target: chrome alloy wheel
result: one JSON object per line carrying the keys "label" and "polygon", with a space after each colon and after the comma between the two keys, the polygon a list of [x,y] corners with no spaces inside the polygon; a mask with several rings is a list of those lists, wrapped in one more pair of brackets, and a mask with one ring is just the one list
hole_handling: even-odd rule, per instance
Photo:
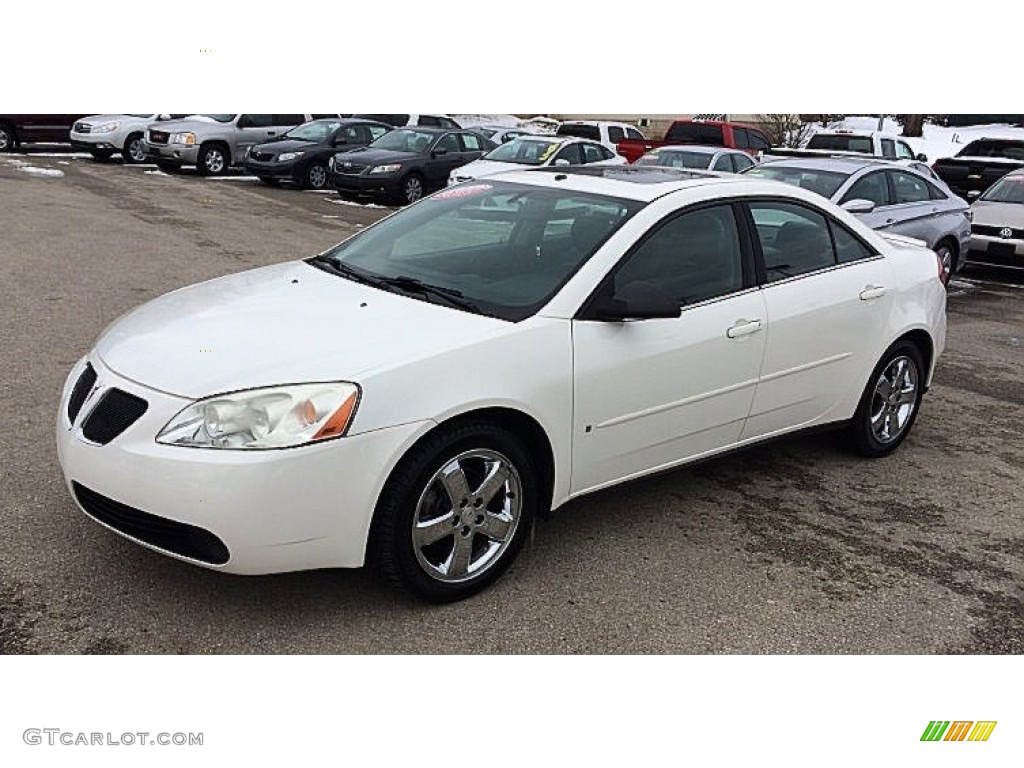
{"label": "chrome alloy wheel", "polygon": [[935,250],[941,261],[947,282],[950,279],[953,266],[953,250],[949,245],[943,244]]}
{"label": "chrome alloy wheel", "polygon": [[146,151],[143,142],[143,138],[141,136],[133,138],[129,143],[127,150],[132,161],[136,163],[143,163],[146,159]]}
{"label": "chrome alloy wheel", "polygon": [[412,540],[417,562],[426,574],[439,581],[455,583],[474,579],[497,562],[513,538],[521,516],[522,506],[522,485],[518,471],[505,456],[493,450],[477,449],[461,453],[450,460],[431,477],[419,499],[413,519]]}
{"label": "chrome alloy wheel", "polygon": [[318,163],[311,166],[308,172],[308,183],[310,188],[319,190],[325,188],[327,181],[327,169],[322,165]]}
{"label": "chrome alloy wheel", "polygon": [[901,435],[911,418],[916,407],[918,398],[919,374],[916,363],[908,356],[900,356],[895,358],[886,366],[876,383],[871,403],[870,422],[873,435],[882,444],[890,443]]}
{"label": "chrome alloy wheel", "polygon": [[404,181],[403,188],[404,200],[408,203],[413,203],[419,200],[423,195],[423,183],[418,176],[411,176]]}
{"label": "chrome alloy wheel", "polygon": [[213,174],[219,174],[225,169],[225,158],[221,150],[214,148],[206,150],[203,160],[206,170]]}

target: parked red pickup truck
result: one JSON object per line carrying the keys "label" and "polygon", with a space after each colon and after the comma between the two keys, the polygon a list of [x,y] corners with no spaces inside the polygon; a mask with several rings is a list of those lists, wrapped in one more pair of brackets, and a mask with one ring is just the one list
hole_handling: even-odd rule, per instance
{"label": "parked red pickup truck", "polygon": [[709,121],[686,119],[674,121],[662,141],[628,139],[620,141],[616,146],[617,153],[626,158],[628,162],[633,163],[648,151],[662,146],[694,144],[740,149],[752,155],[771,149],[771,143],[763,132],[749,125],[726,121]]}

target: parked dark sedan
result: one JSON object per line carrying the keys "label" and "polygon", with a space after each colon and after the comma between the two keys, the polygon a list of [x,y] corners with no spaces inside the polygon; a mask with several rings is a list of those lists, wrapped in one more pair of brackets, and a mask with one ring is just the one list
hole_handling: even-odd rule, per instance
{"label": "parked dark sedan", "polygon": [[11,151],[22,144],[33,143],[69,143],[71,128],[76,121],[89,115],[64,115],[52,114],[32,115],[0,114],[0,152]]}
{"label": "parked dark sedan", "polygon": [[290,130],[278,138],[252,146],[245,158],[245,169],[269,185],[285,180],[306,189],[325,189],[328,184],[328,162],[335,153],[366,146],[392,129],[383,123],[357,119],[320,119],[305,123]]}
{"label": "parked dark sedan", "polygon": [[476,159],[497,146],[494,142],[472,131],[429,128],[399,128],[384,135],[365,148],[335,155],[330,161],[331,181],[342,197],[381,199],[400,204],[413,203],[428,192],[446,186],[451,171]]}

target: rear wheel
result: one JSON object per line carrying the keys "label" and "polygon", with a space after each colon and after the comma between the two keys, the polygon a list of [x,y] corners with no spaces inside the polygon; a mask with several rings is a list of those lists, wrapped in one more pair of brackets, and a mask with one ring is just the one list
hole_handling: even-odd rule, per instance
{"label": "rear wheel", "polygon": [[886,351],[871,375],[849,429],[856,448],[862,455],[873,458],[884,456],[895,450],[909,434],[918,413],[926,372],[922,356],[917,346],[909,341],[900,341]]}
{"label": "rear wheel", "polygon": [[13,128],[6,124],[0,123],[0,152],[4,152],[13,151],[16,145],[16,137]]}
{"label": "rear wheel", "polygon": [[208,144],[201,147],[197,160],[197,170],[200,175],[220,176],[226,173],[229,167],[229,161],[226,149],[221,144]]}
{"label": "rear wheel", "polygon": [[947,284],[952,275],[956,272],[958,264],[958,257],[956,245],[951,240],[947,238],[938,243],[935,250],[942,262]]}
{"label": "rear wheel", "polygon": [[526,540],[538,504],[540,483],[530,455],[519,437],[489,422],[468,422],[437,431],[410,451],[389,478],[376,511],[370,540],[371,554],[387,576],[395,583],[424,598],[436,602],[449,602],[466,598],[494,582],[510,565]]}
{"label": "rear wheel", "polygon": [[143,163],[146,159],[146,154],[143,137],[143,133],[132,133],[126,139],[121,154],[126,163],[136,164]]}

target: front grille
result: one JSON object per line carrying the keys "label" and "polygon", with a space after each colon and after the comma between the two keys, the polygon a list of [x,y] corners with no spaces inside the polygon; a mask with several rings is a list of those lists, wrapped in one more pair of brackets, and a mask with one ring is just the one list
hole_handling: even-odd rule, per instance
{"label": "front grille", "polygon": [[[973,234],[978,234],[995,237],[1003,237],[1002,230],[1008,227],[986,225],[974,224],[971,229]],[[1009,236],[1014,239],[1024,239],[1024,229],[1020,229],[1012,228],[1012,234]]]}
{"label": "front grille", "polygon": [[77,133],[84,134],[89,134],[91,131],[91,125],[79,122],[74,124],[74,129]]}
{"label": "front grille", "polygon": [[69,420],[73,425],[88,395],[95,383],[97,378],[96,373],[91,364],[87,363],[86,367],[75,384],[68,401],[67,410]]}
{"label": "front grille", "polygon": [[229,560],[229,552],[225,544],[215,535],[204,529],[147,513],[113,500],[73,481],[72,487],[78,501],[87,514],[123,534],[163,550],[198,561],[221,566]]}
{"label": "front grille", "polygon": [[335,172],[344,175],[360,175],[368,166],[364,164],[349,163],[348,161],[335,161]]}
{"label": "front grille", "polygon": [[145,400],[116,388],[110,388],[102,397],[83,422],[82,431],[84,438],[104,446],[119,435],[144,414],[148,406]]}
{"label": "front grille", "polygon": [[251,151],[251,157],[256,160],[262,162],[268,162],[274,160],[274,154],[269,152]]}
{"label": "front grille", "polygon": [[167,144],[169,140],[169,133],[164,131],[150,130],[149,133],[149,142],[155,144]]}

